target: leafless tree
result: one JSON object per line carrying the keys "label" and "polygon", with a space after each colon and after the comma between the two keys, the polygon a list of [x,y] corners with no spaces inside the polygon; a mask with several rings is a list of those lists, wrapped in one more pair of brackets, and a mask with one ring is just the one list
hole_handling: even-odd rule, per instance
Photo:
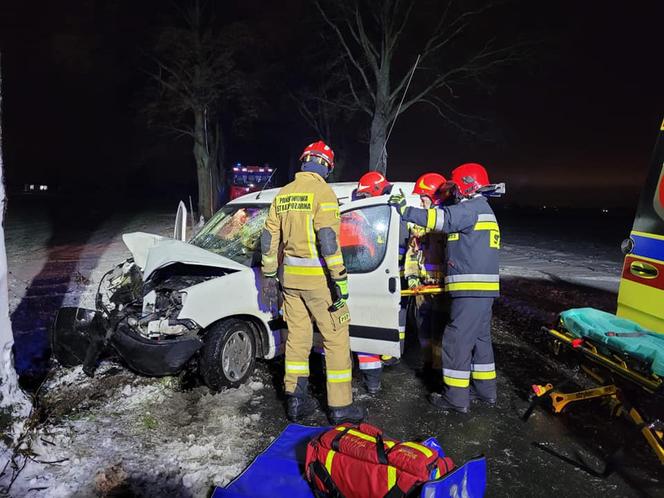
{"label": "leafless tree", "polygon": [[146,71],[154,83],[150,100],[145,109],[150,124],[171,133],[193,139],[193,148],[198,184],[198,212],[207,218],[214,214],[219,187],[225,180],[224,158],[225,146],[224,114],[233,106],[243,109],[235,124],[240,124],[255,117],[257,111],[253,97],[253,83],[240,68],[237,63],[238,55],[248,43],[249,33],[240,25],[230,25],[220,29],[219,24],[210,12],[211,7],[196,0],[179,10],[179,23],[163,28],[159,34],[151,60],[152,68]]}
{"label": "leafless tree", "polygon": [[[386,143],[390,126],[399,115],[417,104],[425,104],[432,107],[442,118],[459,128],[469,131],[463,124],[465,115],[454,102],[455,88],[466,82],[483,78],[490,71],[517,58],[517,45],[499,46],[490,38],[481,40],[470,30],[477,19],[492,6],[487,4],[472,10],[464,10],[452,0],[444,0],[426,5],[431,11],[417,12],[418,6],[423,4],[415,0],[316,0],[315,4],[320,15],[333,34],[347,60],[346,82],[354,105],[370,117],[369,169],[385,172],[387,165]],[[401,106],[399,107],[418,53],[420,57],[413,83]],[[404,53],[397,54],[407,35],[410,49],[409,64],[403,62]],[[429,26],[427,34],[422,32],[425,26]],[[418,24],[412,21],[417,16]]]}

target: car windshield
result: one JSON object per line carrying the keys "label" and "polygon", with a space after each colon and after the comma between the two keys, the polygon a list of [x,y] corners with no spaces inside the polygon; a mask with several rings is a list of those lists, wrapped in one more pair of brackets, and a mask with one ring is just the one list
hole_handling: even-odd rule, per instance
{"label": "car windshield", "polygon": [[257,266],[260,262],[260,256],[259,239],[268,213],[269,205],[233,205],[222,208],[212,218],[189,243],[250,267]]}

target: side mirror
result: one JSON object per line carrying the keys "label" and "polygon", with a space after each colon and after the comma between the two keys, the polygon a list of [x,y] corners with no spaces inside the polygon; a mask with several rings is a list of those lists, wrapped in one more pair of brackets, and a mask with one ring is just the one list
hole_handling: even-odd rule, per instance
{"label": "side mirror", "polygon": [[187,210],[185,205],[183,201],[180,201],[177,211],[173,235],[174,239],[182,241],[186,241],[187,239],[186,231],[187,219]]}
{"label": "side mirror", "polygon": [[623,240],[620,247],[623,254],[626,255],[631,253],[634,247],[634,241],[630,238]]}

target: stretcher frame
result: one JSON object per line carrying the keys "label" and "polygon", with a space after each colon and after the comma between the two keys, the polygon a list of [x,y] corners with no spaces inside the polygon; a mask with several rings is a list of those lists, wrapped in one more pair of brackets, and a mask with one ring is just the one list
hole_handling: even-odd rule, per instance
{"label": "stretcher frame", "polygon": [[[650,394],[662,393],[664,388],[664,380],[655,375],[647,376],[631,368],[625,361],[615,354],[610,356],[598,350],[591,341],[574,336],[563,330],[545,327],[541,328],[552,337],[554,353],[558,354],[562,347],[566,347],[581,356],[580,363],[581,369],[600,386],[594,388],[571,392],[561,392],[561,386],[556,387],[550,384],[532,386],[534,397],[530,407],[522,419],[527,420],[537,403],[544,399],[549,398],[554,413],[560,413],[571,404],[582,401],[599,398],[608,400],[613,416],[622,416],[637,426],[642,435],[657,457],[664,466],[664,424],[657,419],[646,420],[639,409],[629,402],[624,389],[619,386],[619,382],[628,382]],[[602,370],[609,375],[602,375]]]}

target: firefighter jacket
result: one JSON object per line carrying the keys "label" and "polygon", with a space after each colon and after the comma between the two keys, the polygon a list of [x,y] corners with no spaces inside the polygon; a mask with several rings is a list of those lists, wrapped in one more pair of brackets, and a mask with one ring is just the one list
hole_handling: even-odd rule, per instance
{"label": "firefighter jacket", "polygon": [[406,279],[413,278],[417,278],[423,285],[437,285],[443,283],[444,272],[444,268],[443,264],[445,256],[445,235],[440,232],[436,232],[414,225],[411,231],[411,236],[405,258],[404,275]]}
{"label": "firefighter jacket", "polygon": [[275,276],[279,265],[278,256],[280,244],[283,244],[283,285],[287,288],[306,290],[316,289],[328,285],[328,280],[337,281],[347,278],[339,243],[340,215],[338,202],[336,196],[331,188],[319,174],[311,172],[300,172],[295,175],[295,180],[282,188],[276,196],[270,207],[261,238],[262,261],[263,273],[267,276]]}
{"label": "firefighter jacket", "polygon": [[498,251],[500,247],[500,230],[495,216],[486,199],[480,195],[466,199],[454,205],[427,209],[407,207],[403,215],[404,219],[432,231],[441,232],[447,235],[444,284],[444,289],[451,297],[497,297],[499,293],[499,270]]}

